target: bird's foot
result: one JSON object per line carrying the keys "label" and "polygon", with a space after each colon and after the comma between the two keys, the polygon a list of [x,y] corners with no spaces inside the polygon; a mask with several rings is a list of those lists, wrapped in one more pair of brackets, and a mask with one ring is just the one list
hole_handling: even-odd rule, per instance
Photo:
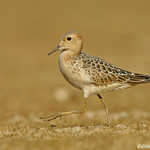
{"label": "bird's foot", "polygon": [[49,115],[47,116],[43,116],[39,118],[43,121],[49,121],[54,120],[58,118],[61,118],[61,113],[57,113],[55,114]]}
{"label": "bird's foot", "polygon": [[46,116],[40,117],[41,120],[46,121],[50,121],[54,120],[58,118],[60,118],[64,116],[68,116],[74,114],[81,114],[84,112],[80,111],[70,111],[68,112],[61,112],[50,115]]}

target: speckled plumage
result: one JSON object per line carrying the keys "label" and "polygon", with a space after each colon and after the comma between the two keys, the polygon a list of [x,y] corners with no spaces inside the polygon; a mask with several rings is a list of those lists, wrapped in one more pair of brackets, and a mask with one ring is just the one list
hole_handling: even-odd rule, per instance
{"label": "speckled plumage", "polygon": [[114,65],[108,63],[104,60],[100,58],[95,56],[91,56],[87,54],[82,51],[81,51],[80,55],[72,57],[72,59],[70,62],[70,63],[72,66],[73,70],[78,70],[76,71],[84,70],[86,75],[87,74],[90,78],[91,82],[90,83],[95,85],[96,86],[101,86],[105,85],[107,87],[108,84],[112,84],[116,82],[121,83],[126,83],[130,80],[135,77],[135,74],[124,70],[114,66]]}
{"label": "speckled plumage", "polygon": [[[59,68],[61,72],[64,77],[70,84],[79,89],[82,90],[83,94],[86,99],[90,94],[95,94],[101,99],[100,93],[115,90],[127,88],[132,86],[135,85],[143,83],[149,83],[150,81],[150,76],[130,72],[117,67],[96,56],[92,56],[87,54],[83,52],[82,47],[83,49],[83,43],[82,36],[77,32],[69,32],[63,36],[62,37],[59,41],[58,45],[57,46],[53,51],[49,52],[49,55],[53,53],[53,52],[60,51],[59,58]],[[81,113],[82,112],[72,111],[70,112],[65,112],[55,116],[48,120],[52,120],[58,118],[58,117],[76,113]],[[105,109],[107,115],[108,116],[108,111],[106,106],[104,102],[102,101],[104,105]],[[85,112],[86,108],[83,112]],[[108,121],[108,117],[107,117],[107,121]]]}

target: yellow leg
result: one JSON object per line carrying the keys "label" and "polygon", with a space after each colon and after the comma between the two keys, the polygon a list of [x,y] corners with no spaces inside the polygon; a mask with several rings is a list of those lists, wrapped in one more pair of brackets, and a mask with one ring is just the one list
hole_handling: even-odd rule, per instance
{"label": "yellow leg", "polygon": [[97,95],[101,101],[103,103],[106,115],[106,122],[108,126],[110,125],[110,121],[108,108],[101,96],[102,95],[97,94]]}
{"label": "yellow leg", "polygon": [[84,100],[84,104],[83,111],[73,111],[65,112],[61,112],[51,115],[43,117],[40,117],[40,119],[42,119],[44,121],[49,121],[54,120],[58,118],[60,118],[64,116],[68,116],[74,114],[82,114],[86,112],[87,108],[87,102],[88,101]]}

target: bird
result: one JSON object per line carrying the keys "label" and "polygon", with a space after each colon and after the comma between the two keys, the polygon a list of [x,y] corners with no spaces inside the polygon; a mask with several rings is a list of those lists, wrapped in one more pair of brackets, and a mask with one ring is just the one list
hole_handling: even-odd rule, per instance
{"label": "bird", "polygon": [[108,108],[101,95],[101,93],[118,90],[120,89],[124,89],[141,84],[148,83],[150,83],[150,76],[138,73],[131,72],[120,68],[110,63],[99,57],[90,55],[84,52],[83,47],[83,38],[81,34],[78,32],[74,31],[72,32],[68,32],[61,37],[56,47],[56,48],[49,52],[48,51],[48,55],[50,55],[54,53],[59,51],[59,55],[58,59],[59,69],[65,79],[74,87],[82,91],[84,99],[83,108],[81,111],[76,111],[60,112],[53,115],[42,117],[40,118],[47,121],[55,120],[54,119],[74,114],[82,114],[86,112],[87,110],[87,98],[91,95],[97,95],[97,96],[101,101],[103,103],[106,114],[106,122],[108,126],[110,123],[109,112]]}

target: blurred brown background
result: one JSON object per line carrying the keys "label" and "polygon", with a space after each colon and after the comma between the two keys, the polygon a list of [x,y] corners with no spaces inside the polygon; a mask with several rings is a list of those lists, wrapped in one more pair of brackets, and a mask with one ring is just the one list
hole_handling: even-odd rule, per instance
{"label": "blurred brown background", "polygon": [[[6,0],[1,2],[0,9],[0,84],[0,116],[4,119],[5,117],[15,113],[27,116],[31,114],[35,114],[70,110],[75,109],[80,107],[83,99],[82,93],[70,86],[62,77],[58,69],[57,62],[58,54],[54,54],[53,56],[47,56],[48,51],[54,48],[60,36],[66,32],[73,30],[79,31],[83,36],[85,41],[84,46],[85,51],[90,54],[99,56],[110,62],[130,71],[142,73],[150,74],[150,0],[139,1],[135,0],[129,1],[123,1],[87,0],[64,1],[38,0]],[[110,93],[103,95],[112,113],[117,112],[137,110],[146,111],[150,111],[150,92],[149,94],[150,85],[145,85],[122,91]],[[92,96],[88,98],[89,109],[94,111],[103,109],[96,96]],[[64,99],[58,98],[64,96]]]}

